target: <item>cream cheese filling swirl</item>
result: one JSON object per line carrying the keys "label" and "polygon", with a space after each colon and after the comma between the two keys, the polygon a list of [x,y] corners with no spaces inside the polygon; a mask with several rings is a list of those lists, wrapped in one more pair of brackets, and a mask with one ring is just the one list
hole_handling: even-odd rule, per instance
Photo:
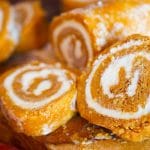
{"label": "cream cheese filling swirl", "polygon": [[[140,51],[136,51],[128,53],[129,52],[124,52],[122,56],[117,55],[117,53],[122,52],[129,48],[142,45],[142,41],[138,40],[131,40],[117,47],[111,48],[109,53],[102,55],[100,55],[94,63],[93,66],[92,70],[89,75],[87,81],[86,79],[85,95],[85,99],[88,106],[98,113],[103,115],[106,116],[118,119],[136,119],[141,117],[150,113],[150,93],[144,93],[148,95],[146,99],[145,98],[144,106],[141,104],[137,104],[137,106],[136,111],[126,111],[119,109],[104,107],[101,101],[98,97],[94,97],[92,91],[92,84],[98,82],[93,78],[99,78],[99,83],[97,83],[101,88],[101,89],[103,96],[107,97],[107,100],[110,101],[113,99],[118,99],[116,100],[122,101],[126,97],[130,98],[125,100],[130,102],[132,97],[134,101],[136,99],[134,99],[137,93],[138,88],[140,80],[142,80],[143,73],[144,63],[139,67],[135,67],[136,63],[139,63],[135,60],[139,58],[140,58],[148,62],[150,62],[150,53],[141,49]],[[129,84],[127,86],[123,85],[125,89],[123,92],[117,93],[113,93],[111,88],[116,85],[120,83],[120,78],[122,79],[119,74],[121,69],[123,69],[125,73],[125,79],[128,80]],[[103,62],[107,60],[107,59],[111,58],[110,62],[106,68],[105,67],[103,71],[98,71],[100,67],[104,66]],[[148,85],[148,83],[144,80],[143,82]]]}
{"label": "cream cheese filling swirl", "polygon": [[91,44],[91,40],[89,34],[85,28],[80,22],[76,20],[71,19],[66,22],[64,22],[56,26],[52,34],[53,41],[55,49],[62,55],[64,60],[71,66],[79,68],[82,68],[86,66],[87,62],[91,61],[93,58],[93,50]]}
{"label": "cream cheese filling swirl", "polygon": [[[24,109],[37,109],[48,104],[49,103],[59,98],[64,95],[67,91],[69,91],[73,83],[73,81],[72,80],[68,78],[67,73],[65,70],[57,68],[52,68],[47,65],[40,63],[42,64],[36,65],[28,65],[15,71],[4,79],[4,86],[7,91],[8,96],[11,97],[11,101],[16,105]],[[55,89],[50,95],[44,94],[44,92],[53,90],[54,87]],[[32,101],[30,98],[34,97],[39,99],[36,101]],[[15,89],[15,85],[16,86],[20,87],[20,89]],[[55,82],[51,79],[55,77]],[[59,83],[59,86],[56,85]],[[19,92],[18,93],[17,90],[19,90]],[[21,94],[17,94],[20,92]],[[36,83],[34,82],[39,81]],[[51,78],[49,77],[52,76]]]}

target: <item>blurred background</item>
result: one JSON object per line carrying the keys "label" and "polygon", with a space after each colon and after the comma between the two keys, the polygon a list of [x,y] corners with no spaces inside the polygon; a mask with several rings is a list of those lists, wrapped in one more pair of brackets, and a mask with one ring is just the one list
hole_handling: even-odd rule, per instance
{"label": "blurred background", "polygon": [[42,5],[45,9],[47,13],[48,20],[52,20],[51,19],[54,15],[58,15],[59,13],[63,11],[63,12],[66,11],[76,8],[83,7],[88,5],[92,3],[95,3],[102,0],[7,0],[14,4],[18,2],[25,1],[39,1],[43,4]]}
{"label": "blurred background", "polygon": [[42,5],[46,11],[47,13],[48,20],[51,20],[52,16],[59,14],[62,8],[61,7],[61,0],[7,0],[9,1],[13,4],[18,3],[16,2],[27,1],[39,1],[43,4]]}

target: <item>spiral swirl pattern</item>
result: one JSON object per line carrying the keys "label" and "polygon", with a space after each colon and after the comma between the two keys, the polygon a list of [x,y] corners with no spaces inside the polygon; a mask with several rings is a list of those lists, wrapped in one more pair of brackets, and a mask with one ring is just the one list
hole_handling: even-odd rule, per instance
{"label": "spiral swirl pattern", "polygon": [[54,46],[59,58],[63,59],[67,64],[73,67],[80,68],[84,68],[87,64],[87,62],[92,60],[93,58],[93,54],[92,50],[90,37],[88,32],[87,32],[85,28],[80,22],[73,20],[70,19],[70,20],[59,25],[54,29],[52,36]]}
{"label": "spiral swirl pattern", "polygon": [[[56,67],[59,65],[50,65],[43,63],[28,64],[24,66],[17,69],[12,70],[4,75],[1,82],[3,87],[0,91],[2,98],[1,104],[2,108],[10,122],[14,124],[15,128],[20,132],[24,132],[26,134],[34,136],[38,135],[44,135],[49,133],[56,129],[67,121],[73,116],[76,111],[75,106],[77,93],[76,89],[73,75],[68,71],[60,67]],[[34,130],[33,122],[37,122],[39,125]],[[13,122],[14,119],[18,121]]]}
{"label": "spiral swirl pattern", "polygon": [[[141,96],[147,95],[146,99],[144,101],[145,105],[143,108],[142,104],[138,104],[135,112],[129,111],[131,112],[127,112],[127,109],[123,111],[118,109],[119,110],[115,109],[104,107],[101,103],[96,94],[94,96],[93,90],[91,90],[92,85],[94,85],[98,82],[100,84],[96,85],[96,86],[99,91],[99,93],[102,93],[101,97],[105,97],[103,98],[111,101],[113,99],[117,99],[117,101],[122,101],[124,105],[123,98],[129,99],[125,101],[130,101],[131,97],[135,102],[136,100],[138,95],[137,94],[138,90],[142,89],[145,84],[149,87],[149,85],[147,81],[143,81],[140,86],[140,83],[145,75],[142,73],[146,70],[144,70],[144,67],[149,64],[150,60],[150,53],[147,51],[143,50],[139,51],[139,50],[132,52],[126,52],[126,48],[130,48],[130,49],[135,46],[139,46],[143,44],[143,42],[139,40],[135,41],[130,41],[117,47],[110,49],[110,53],[104,55],[100,55],[93,65],[93,68],[86,82],[85,95],[87,105],[92,108],[97,112],[103,115],[119,119],[133,119],[138,118],[149,113],[150,111],[150,96],[148,91],[142,95]],[[108,61],[109,63],[105,66],[104,62]],[[143,65],[138,66],[142,61]],[[123,53],[120,56],[119,53]],[[116,87],[118,86],[123,86],[121,87]]]}
{"label": "spiral swirl pattern", "polygon": [[[41,64],[37,66],[33,66],[29,65],[23,68],[16,71],[6,78],[4,82],[4,86],[8,92],[8,94],[11,98],[14,103],[20,107],[26,108],[28,109],[32,109],[41,107],[51,102],[60,97],[67,92],[70,88],[73,82],[71,79],[70,81],[66,75],[66,72],[63,70],[58,69],[54,68],[50,68],[43,64]],[[47,95],[48,96],[43,99],[43,97],[41,96],[46,95],[44,91],[52,90],[52,88],[56,88],[56,89],[51,95]],[[37,100],[39,101],[32,101],[30,100],[30,96],[33,97],[42,97]],[[15,84],[19,84],[15,86],[21,87],[20,91],[19,92],[14,90]],[[57,82],[61,84],[57,88],[55,87],[54,87],[56,83]],[[19,93],[24,94],[26,98],[24,99],[23,97],[19,96]],[[29,90],[32,86],[36,88],[35,89]],[[54,82],[52,81],[54,77],[56,81]],[[22,81],[18,83],[17,80],[18,80]],[[35,83],[37,80],[39,80],[39,82]],[[51,77],[51,78],[48,77],[52,76]]]}
{"label": "spiral swirl pattern", "polygon": [[149,128],[150,104],[150,84],[149,79],[150,71],[149,67],[150,63],[150,38],[138,35],[134,35],[129,37],[123,41],[119,42],[108,49],[104,50],[97,58],[94,62],[89,71],[85,73],[79,78],[78,95],[77,105],[82,117],[86,118],[86,119],[95,124],[102,126],[111,130],[116,134],[126,139],[134,141],[139,141],[145,138],[150,136]]}

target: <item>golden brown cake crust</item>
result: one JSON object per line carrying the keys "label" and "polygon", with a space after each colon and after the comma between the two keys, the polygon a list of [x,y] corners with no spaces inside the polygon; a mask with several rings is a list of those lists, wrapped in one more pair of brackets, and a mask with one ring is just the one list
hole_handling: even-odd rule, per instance
{"label": "golden brown cake crust", "polygon": [[46,136],[37,137],[36,140],[38,140],[40,142],[47,144],[52,144],[56,145],[61,144],[78,144],[76,145],[83,144],[87,144],[100,140],[117,139],[110,131],[98,126],[94,125],[90,123],[86,120],[77,115],[77,116],[74,117],[64,125],[58,129],[54,132]]}

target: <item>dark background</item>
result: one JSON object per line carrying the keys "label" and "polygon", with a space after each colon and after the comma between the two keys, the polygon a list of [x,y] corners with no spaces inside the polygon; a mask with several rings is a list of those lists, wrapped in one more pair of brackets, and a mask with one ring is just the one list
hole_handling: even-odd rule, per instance
{"label": "dark background", "polygon": [[[52,20],[50,19],[55,15],[59,14],[59,13],[61,9],[60,0],[37,0],[39,1],[41,1],[42,5],[46,11],[47,12],[47,16],[48,20]],[[25,1],[36,1],[36,0],[8,0],[13,4],[14,4],[18,2]]]}

